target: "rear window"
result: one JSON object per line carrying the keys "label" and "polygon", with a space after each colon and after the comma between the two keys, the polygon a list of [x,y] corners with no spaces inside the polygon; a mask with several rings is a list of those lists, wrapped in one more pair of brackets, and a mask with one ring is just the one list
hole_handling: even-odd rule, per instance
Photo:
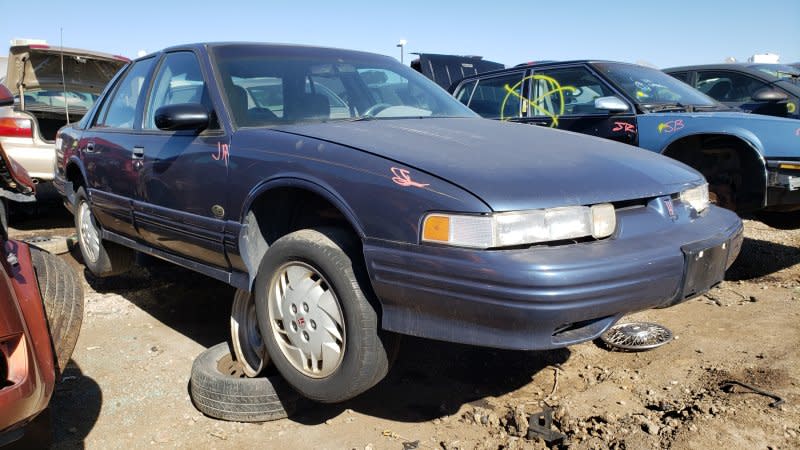
{"label": "rear window", "polygon": [[[61,90],[25,90],[24,95],[25,109],[48,109],[53,108],[64,109],[67,105],[71,108],[82,110],[88,110],[92,106],[99,96],[96,94],[72,90],[65,91]],[[19,102],[19,96],[15,99]]]}

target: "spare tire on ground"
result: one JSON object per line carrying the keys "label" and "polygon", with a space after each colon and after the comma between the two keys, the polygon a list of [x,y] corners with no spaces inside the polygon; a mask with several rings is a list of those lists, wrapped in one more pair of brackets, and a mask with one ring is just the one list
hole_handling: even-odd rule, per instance
{"label": "spare tire on ground", "polygon": [[81,327],[84,307],[84,299],[81,281],[73,268],[65,261],[57,256],[30,245],[30,253],[32,262],[43,302],[57,365],[57,376],[63,373],[76,345]]}
{"label": "spare tire on ground", "polygon": [[269,421],[285,418],[296,410],[299,395],[286,383],[273,367],[269,367],[257,378],[247,378],[238,362],[233,359],[227,343],[220,343],[206,350],[197,357],[193,364],[190,383],[190,393],[194,404],[198,410],[211,417],[228,421],[247,422],[258,422]]}

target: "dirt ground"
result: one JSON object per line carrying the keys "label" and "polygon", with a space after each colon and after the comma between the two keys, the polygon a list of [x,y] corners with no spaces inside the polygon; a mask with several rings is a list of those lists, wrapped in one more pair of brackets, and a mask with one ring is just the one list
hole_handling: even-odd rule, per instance
{"label": "dirt ground", "polygon": [[[549,352],[511,352],[405,338],[395,367],[381,384],[354,400],[338,405],[303,404],[292,418],[259,424],[230,423],[207,418],[193,407],[187,391],[193,357],[227,337],[233,288],[166,263],[148,265],[124,276],[99,281],[86,274],[75,251],[62,255],[85,279],[86,312],[74,357],[51,403],[54,448],[137,448],[448,449],[548,448],[542,440],[523,437],[526,417],[549,405],[555,409],[552,429],[567,435],[559,448],[577,449],[604,448],[629,449],[654,448],[800,449],[800,231],[781,231],[747,219],[744,247],[723,284],[708,294],[672,308],[638,313],[633,318],[658,322],[673,331],[676,339],[664,347],[639,353],[611,352],[595,341]],[[12,237],[73,234],[71,216],[57,206],[36,219],[12,217]],[[741,388],[721,389],[726,379],[755,385],[786,399],[781,406],[771,407],[772,399]]]}

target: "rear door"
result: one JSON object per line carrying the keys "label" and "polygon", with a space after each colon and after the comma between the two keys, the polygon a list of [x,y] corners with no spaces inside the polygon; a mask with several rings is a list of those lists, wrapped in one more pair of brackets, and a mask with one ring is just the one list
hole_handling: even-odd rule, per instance
{"label": "rear door", "polygon": [[137,234],[134,227],[131,211],[131,203],[135,193],[138,175],[132,163],[132,152],[138,141],[136,128],[143,102],[143,95],[155,58],[149,58],[134,62],[120,79],[102,105],[92,124],[82,135],[78,146],[87,174],[88,189],[95,216],[104,228],[134,238]]}
{"label": "rear door", "polygon": [[[228,157],[229,139],[217,123],[214,107],[199,59],[193,51],[178,51],[165,54],[154,73],[152,87],[145,107],[141,130],[133,156],[138,176],[134,216],[141,235],[150,245],[185,257],[220,267],[227,267],[223,244],[224,221],[228,215],[225,209],[227,193],[226,186],[229,161]],[[201,131],[164,131],[157,128],[154,119],[157,109],[163,106],[185,103],[200,103],[211,113],[212,122],[209,128]]]}
{"label": "rear door", "polygon": [[520,120],[523,116],[523,98],[525,69],[517,71],[484,77],[466,82],[459,85],[454,92],[455,97],[474,111],[485,118],[505,120]]}
{"label": "rear door", "polygon": [[[527,102],[527,115],[524,120],[529,123],[602,137],[633,145],[638,143],[637,125],[634,106],[626,100],[587,66],[582,64],[577,65],[537,68],[527,77],[529,82]],[[596,98],[615,96],[629,104],[628,112],[612,113],[595,107]]]}

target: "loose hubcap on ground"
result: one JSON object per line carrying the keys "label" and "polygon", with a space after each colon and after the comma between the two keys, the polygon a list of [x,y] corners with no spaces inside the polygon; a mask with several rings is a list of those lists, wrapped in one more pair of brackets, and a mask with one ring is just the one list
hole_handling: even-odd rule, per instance
{"label": "loose hubcap on ground", "polygon": [[327,280],[315,269],[303,262],[291,262],[280,267],[271,281],[268,302],[270,325],[280,349],[287,360],[299,371],[305,375],[314,378],[323,378],[333,373],[340,365],[344,356],[345,340],[345,330],[344,319],[338,299]]}
{"label": "loose hubcap on ground", "polygon": [[632,323],[617,324],[604,333],[600,338],[611,348],[633,351],[648,350],[661,346],[671,341],[673,337],[672,331],[663,326],[658,324],[647,322],[630,322]]}

